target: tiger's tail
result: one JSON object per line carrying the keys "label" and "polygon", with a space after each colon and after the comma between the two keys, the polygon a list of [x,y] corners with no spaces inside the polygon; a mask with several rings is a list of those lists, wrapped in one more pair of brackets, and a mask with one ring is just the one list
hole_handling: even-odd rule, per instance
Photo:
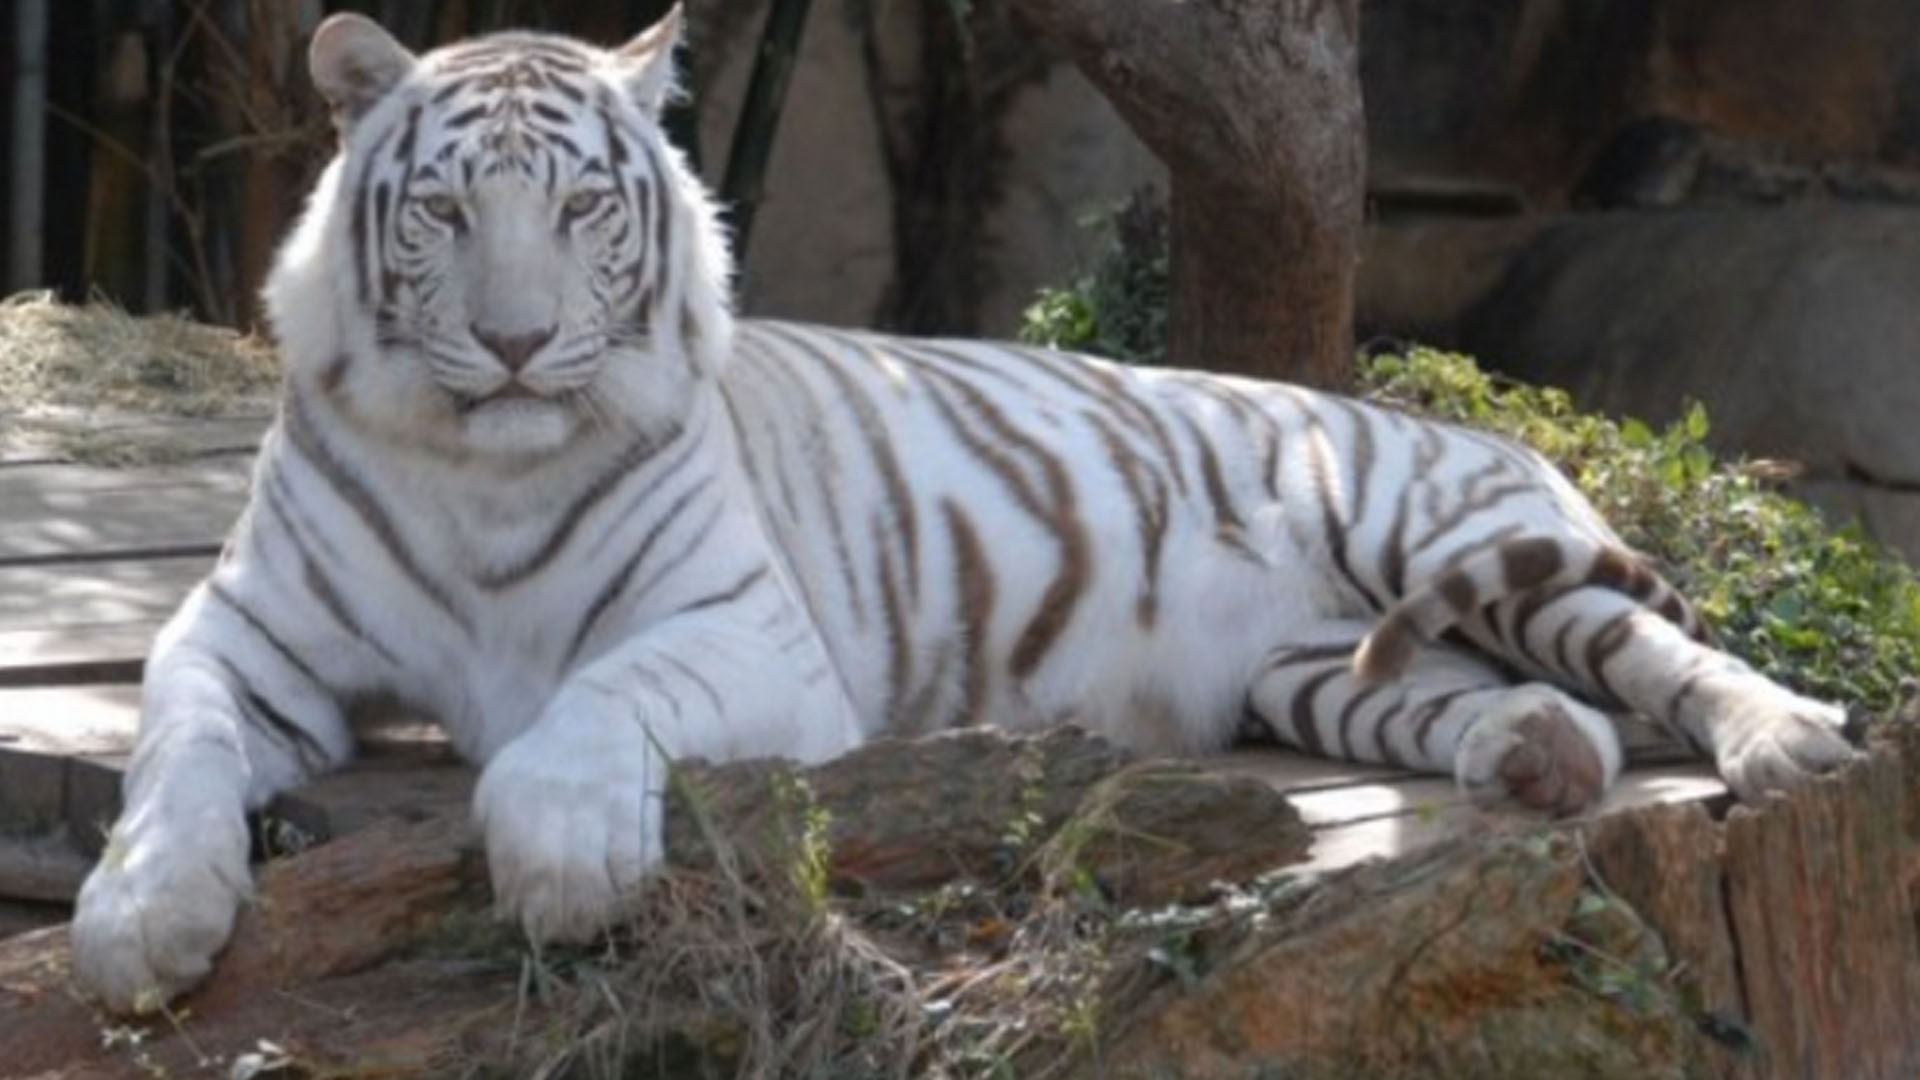
{"label": "tiger's tail", "polygon": [[1454,565],[1395,603],[1374,626],[1354,654],[1353,669],[1358,679],[1369,683],[1387,680],[1403,671],[1419,651],[1466,617],[1494,603],[1531,594],[1585,587],[1600,587],[1621,593],[1668,619],[1696,640],[1707,641],[1710,632],[1697,612],[1676,589],[1635,554],[1613,543],[1560,537],[1523,537],[1502,541]]}

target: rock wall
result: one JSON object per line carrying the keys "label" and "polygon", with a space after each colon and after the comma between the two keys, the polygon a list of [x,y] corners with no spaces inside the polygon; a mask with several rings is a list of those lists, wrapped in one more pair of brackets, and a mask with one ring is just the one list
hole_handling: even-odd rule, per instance
{"label": "rock wall", "polygon": [[1920,558],[1920,349],[1920,207],[1829,203],[1774,208],[1734,207],[1572,216],[1546,227],[1524,248],[1504,280],[1465,314],[1460,337],[1469,348],[1539,381],[1566,386],[1588,404],[1657,421],[1671,420],[1689,398],[1707,403],[1720,446],[1795,460],[1805,466],[1798,492],[1842,516],[1860,516],[1870,531]]}

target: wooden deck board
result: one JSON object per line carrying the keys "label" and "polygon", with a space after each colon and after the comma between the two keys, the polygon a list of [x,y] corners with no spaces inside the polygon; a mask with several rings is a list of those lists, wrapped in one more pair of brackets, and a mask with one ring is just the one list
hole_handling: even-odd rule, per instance
{"label": "wooden deck board", "polygon": [[190,589],[208,574],[214,560],[203,558],[129,559],[97,562],[0,567],[0,633],[63,627],[152,622],[171,616]]}

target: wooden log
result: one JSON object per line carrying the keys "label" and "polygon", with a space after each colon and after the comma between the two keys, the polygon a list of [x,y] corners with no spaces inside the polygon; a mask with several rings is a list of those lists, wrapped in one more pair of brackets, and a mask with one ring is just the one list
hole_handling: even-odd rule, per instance
{"label": "wooden log", "polygon": [[48,903],[64,903],[71,901],[93,861],[80,852],[60,829],[45,833],[21,836],[0,834],[0,898]]}
{"label": "wooden log", "polygon": [[[146,1020],[139,1064],[120,1046],[102,1047],[100,1034],[119,1024],[85,1005],[69,984],[65,926],[0,941],[0,1046],[32,1046],[8,1067],[23,1072],[161,1067],[181,1073],[251,1051],[262,1032],[297,1050],[302,1066],[318,1071],[379,1063],[384,1076],[436,1075],[447,1071],[451,1055],[506,1052],[517,962],[510,932],[488,931],[484,866],[466,814],[464,774],[449,767],[423,792],[383,803],[407,821],[389,820],[267,865],[211,980],[173,1007],[180,1022]],[[964,870],[1006,873],[995,861],[1022,823],[1033,829],[1032,852],[1094,791],[1087,834],[1074,853],[1129,887],[1137,874],[1163,895],[1255,869],[1245,851],[1297,857],[1306,846],[1306,830],[1279,795],[1258,781],[1216,777],[1191,764],[1155,763],[1129,767],[1127,756],[1101,740],[1063,729],[1025,739],[986,731],[872,744],[846,759],[803,770],[767,761],[688,766],[667,820],[670,862],[693,869],[714,867],[714,851],[701,838],[726,837],[741,865],[773,865],[790,854],[788,827],[816,807],[832,821],[830,871],[849,884],[886,888],[938,882]],[[290,801],[325,828],[351,824],[364,790],[336,783]],[[460,936],[458,963],[392,959],[421,941]],[[417,766],[384,774],[410,789],[423,773]],[[495,959],[473,968],[474,940]],[[1114,835],[1155,840],[1143,847],[1114,841]],[[1248,822],[1264,830],[1262,838],[1242,834]],[[807,802],[782,801],[803,789]]]}
{"label": "wooden log", "polygon": [[1905,888],[1908,765],[1897,754],[1883,750],[1838,776],[1815,781],[1790,799],[1774,795],[1761,806],[1733,808],[1724,827],[1727,905],[1741,963],[1750,1020],[1760,1051],[1758,1076],[1852,1080],[1907,1080],[1920,1074],[1920,948]]}
{"label": "wooden log", "polygon": [[256,901],[244,913],[210,983],[173,1006],[169,1015],[128,1024],[103,1015],[80,998],[71,985],[66,926],[57,926],[0,942],[0,1047],[7,1047],[9,1075],[115,1075],[196,1074],[212,1065],[222,1068],[269,1037],[304,1066],[322,1071],[331,1065],[381,1063],[385,1076],[433,1075],[454,1064],[453,1056],[513,1015],[517,970],[511,963],[493,970],[472,961],[419,959],[369,969],[409,945],[484,918],[484,872],[464,814],[412,824],[388,823],[266,867],[259,876]]}
{"label": "wooden log", "polygon": [[[1175,1077],[1249,1074],[1257,1063],[1295,1077],[1574,1075],[1879,1078],[1920,1076],[1920,951],[1904,886],[1914,841],[1906,747],[1883,746],[1865,763],[1717,823],[1701,805],[1650,808],[1581,829],[1458,838],[1399,859],[1273,879],[1114,953],[1086,1075]],[[269,866],[212,981],[175,1008],[175,1020],[146,1021],[137,1061],[125,1043],[101,1043],[120,1023],[89,1010],[67,983],[64,928],[0,941],[0,1042],[21,1074],[134,1075],[157,1066],[181,1073],[230,1062],[268,1032],[312,1071],[377,1066],[394,1077],[443,1073],[479,1055],[506,1062],[554,1017],[521,998],[514,936],[487,917],[483,871],[461,798],[408,823],[389,821]],[[843,760],[803,770],[766,762],[687,766],[667,817],[670,859],[685,868],[714,868],[713,837],[726,837],[739,864],[766,874],[790,867],[796,842],[826,842],[828,872],[871,890],[925,886],[962,871],[1005,875],[1010,847],[1043,871],[1076,866],[1121,882],[1121,904],[1194,897],[1212,877],[1247,878],[1265,866],[1219,859],[1271,831],[1284,848],[1290,821],[1188,763],[1132,763],[1101,741],[1059,730],[1022,738],[984,731],[874,744]],[[1106,859],[1100,846],[1115,836],[1153,841]],[[1136,883],[1181,882],[1157,896]],[[1137,858],[1170,857],[1142,873]]]}
{"label": "wooden log", "polygon": [[777,874],[793,863],[810,812],[821,812],[818,838],[827,845],[829,878],[847,885],[886,891],[925,889],[961,877],[1003,880],[1031,853],[1056,867],[1071,861],[1128,903],[1161,903],[1198,893],[1216,878],[1231,880],[1301,860],[1310,846],[1310,833],[1290,803],[1270,786],[1250,778],[1221,776],[1191,762],[1132,762],[1125,752],[1076,728],[1062,727],[1024,737],[987,729],[967,729],[919,739],[878,739],[835,760],[803,770],[773,760],[713,766],[696,762],[679,767],[665,829],[669,863],[705,869],[715,862],[711,837],[720,837],[748,869]]}
{"label": "wooden log", "polygon": [[1737,953],[1727,920],[1720,829],[1700,803],[1649,807],[1644,811],[1602,819],[1586,831],[1586,841],[1598,886],[1616,895],[1661,933],[1673,962],[1677,981],[1697,1002],[1703,1021],[1721,1033],[1703,1055],[1710,1074],[1732,1080],[1747,1080],[1755,1075]]}

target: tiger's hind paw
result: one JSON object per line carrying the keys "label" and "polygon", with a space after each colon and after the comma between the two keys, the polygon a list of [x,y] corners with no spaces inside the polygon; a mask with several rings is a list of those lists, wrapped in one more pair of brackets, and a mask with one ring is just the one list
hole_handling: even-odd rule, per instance
{"label": "tiger's hind paw", "polygon": [[1714,720],[1710,729],[1718,771],[1725,782],[1742,801],[1755,802],[1770,792],[1786,789],[1815,776],[1832,772],[1860,757],[1860,753],[1841,733],[1846,719],[1843,709],[1799,696],[1770,685],[1762,692],[1745,694]]}
{"label": "tiger's hind paw", "polygon": [[1620,769],[1622,754],[1614,729],[1604,716],[1551,688],[1538,684],[1516,688],[1472,724],[1463,739],[1454,762],[1457,782],[1473,803],[1484,810],[1513,806],[1557,816],[1575,815],[1598,804]]}

